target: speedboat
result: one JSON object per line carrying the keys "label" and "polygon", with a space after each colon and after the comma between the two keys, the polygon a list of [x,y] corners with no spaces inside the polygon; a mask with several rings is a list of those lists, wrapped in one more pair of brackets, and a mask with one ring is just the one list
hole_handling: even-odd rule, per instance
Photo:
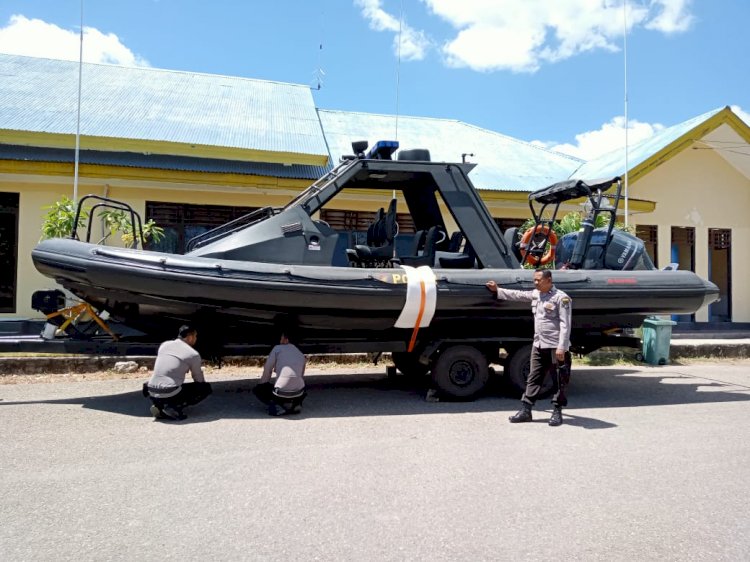
{"label": "speedboat", "polygon": [[[401,150],[394,160],[397,143],[383,140],[367,151],[367,143],[353,143],[353,154],[281,208],[265,207],[191,240],[184,255],[99,245],[78,238],[75,229],[69,238],[43,240],[31,253],[36,268],[97,310],[106,311],[110,317],[153,338],[171,337],[179,323],[195,322],[216,341],[274,344],[279,324],[298,327],[302,348],[329,351],[361,351],[424,352],[437,342],[500,341],[506,349],[531,338],[533,327],[527,303],[497,301],[484,286],[490,279],[509,289],[533,289],[533,269],[528,265],[555,266],[553,283],[571,296],[574,303],[572,349],[584,352],[597,348],[602,335],[640,326],[645,317],[657,314],[690,314],[718,299],[718,287],[689,271],[656,269],[647,257],[642,240],[613,227],[620,195],[619,177],[601,182],[566,181],[529,194],[529,200],[535,223],[521,238],[514,229],[501,232],[468,177],[475,163],[431,162],[427,149]],[[346,208],[336,200],[344,193],[388,201],[375,215],[362,241],[336,230],[319,217],[324,209]],[[588,202],[589,211],[580,231],[551,241],[559,205],[577,198]],[[414,232],[400,232],[398,222],[408,212]],[[610,215],[609,227],[595,229],[596,217],[603,212]]]}

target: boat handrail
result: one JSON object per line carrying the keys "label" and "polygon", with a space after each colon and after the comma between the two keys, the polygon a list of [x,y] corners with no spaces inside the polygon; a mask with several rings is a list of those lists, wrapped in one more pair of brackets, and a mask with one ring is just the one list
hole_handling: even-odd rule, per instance
{"label": "boat handrail", "polygon": [[136,249],[140,238],[142,249],[145,249],[145,241],[140,214],[135,211],[129,204],[106,197],[93,194],[88,194],[80,199],[77,206],[71,233],[69,239],[79,240],[77,232],[81,213],[85,201],[91,199],[100,201],[91,208],[89,212],[89,218],[87,228],[86,242],[90,244],[92,223],[91,218],[97,208],[104,207],[124,211],[130,215],[130,222],[133,233],[133,244]]}
{"label": "boat handrail", "polygon": [[358,164],[359,160],[355,159],[346,159],[341,162],[334,168],[322,176],[302,192],[292,199],[283,209],[291,208],[298,205],[303,201],[311,197],[319,192],[343,173],[350,168]]}
{"label": "boat handrail", "polygon": [[186,253],[210,243],[223,238],[254,223],[272,216],[276,213],[276,208],[265,206],[250,212],[231,221],[200,234],[187,241],[186,246]]}

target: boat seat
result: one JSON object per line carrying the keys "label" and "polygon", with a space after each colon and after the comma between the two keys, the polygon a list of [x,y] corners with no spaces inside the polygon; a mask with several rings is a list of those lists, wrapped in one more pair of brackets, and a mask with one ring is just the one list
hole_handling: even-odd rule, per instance
{"label": "boat seat", "polygon": [[423,250],[415,255],[407,256],[401,256],[398,261],[402,264],[414,267],[425,265],[432,267],[434,264],[437,242],[440,236],[440,227],[436,226],[432,226],[427,232],[425,236]]}
{"label": "boat seat", "polygon": [[440,267],[452,269],[469,269],[474,268],[476,259],[476,254],[471,243],[467,241],[462,252],[452,252],[438,256]]}
{"label": "boat seat", "polygon": [[397,212],[397,199],[393,198],[390,203],[388,210],[384,215],[382,207],[378,212],[375,220],[368,230],[368,245],[356,245],[353,253],[347,250],[350,261],[365,267],[374,267],[386,263],[393,257],[394,239],[398,233]]}
{"label": "boat seat", "polygon": [[451,235],[446,252],[459,252],[461,247],[462,242],[464,237],[462,231],[456,231]]}
{"label": "boat seat", "polygon": [[416,231],[412,240],[412,244],[408,255],[415,256],[419,254],[422,249],[424,245],[426,234],[425,229]]}
{"label": "boat seat", "polygon": [[376,213],[372,223],[368,227],[366,234],[366,245],[357,245],[353,248],[346,249],[346,252],[350,265],[357,266],[362,265],[356,248],[360,247],[364,248],[369,247],[375,247],[383,244],[376,241],[381,238],[383,230],[382,225],[385,213],[383,208],[381,207]]}
{"label": "boat seat", "polygon": [[504,239],[509,249],[514,256],[520,261],[524,258],[522,257],[520,250],[520,241],[518,235],[518,227],[511,227],[506,229],[504,233]]}

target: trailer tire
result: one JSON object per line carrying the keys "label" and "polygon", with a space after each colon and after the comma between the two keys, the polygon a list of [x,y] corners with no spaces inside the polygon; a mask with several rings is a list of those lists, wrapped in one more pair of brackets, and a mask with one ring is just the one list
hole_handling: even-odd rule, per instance
{"label": "trailer tire", "polygon": [[[511,393],[520,397],[525,392],[527,380],[530,370],[530,362],[532,345],[528,344],[512,352],[505,364],[504,371],[505,379]],[[547,374],[542,384],[542,388],[537,398],[542,399],[549,397],[554,393],[554,388],[555,384],[551,374]]]}
{"label": "trailer tire", "polygon": [[472,346],[458,345],[446,349],[439,355],[432,368],[432,379],[439,392],[448,397],[461,400],[469,400],[477,396],[487,385],[489,378],[489,363],[485,354],[480,350]]}
{"label": "trailer tire", "polygon": [[418,378],[422,377],[428,373],[429,367],[419,362],[419,353],[399,352],[394,352],[392,355],[392,359],[397,369],[405,376],[412,378]]}

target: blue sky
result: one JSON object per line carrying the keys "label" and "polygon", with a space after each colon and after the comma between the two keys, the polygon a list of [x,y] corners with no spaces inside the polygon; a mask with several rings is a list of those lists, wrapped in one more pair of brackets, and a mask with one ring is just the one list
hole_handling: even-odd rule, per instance
{"label": "blue sky", "polygon": [[[730,104],[746,121],[750,120],[750,69],[746,48],[750,8],[749,0],[628,0],[624,10],[623,0],[278,0],[274,2],[214,0],[210,2],[191,0],[84,0],[84,60],[239,76],[316,86],[318,68],[324,72],[321,89],[313,92],[318,108],[334,109],[455,119],[528,141],[534,141],[588,159],[624,143],[624,88],[623,31],[625,18],[629,24],[627,41],[630,142],[718,107]],[[2,0],[0,7],[0,52],[77,60],[80,0]],[[399,26],[401,59],[398,64]]]}

